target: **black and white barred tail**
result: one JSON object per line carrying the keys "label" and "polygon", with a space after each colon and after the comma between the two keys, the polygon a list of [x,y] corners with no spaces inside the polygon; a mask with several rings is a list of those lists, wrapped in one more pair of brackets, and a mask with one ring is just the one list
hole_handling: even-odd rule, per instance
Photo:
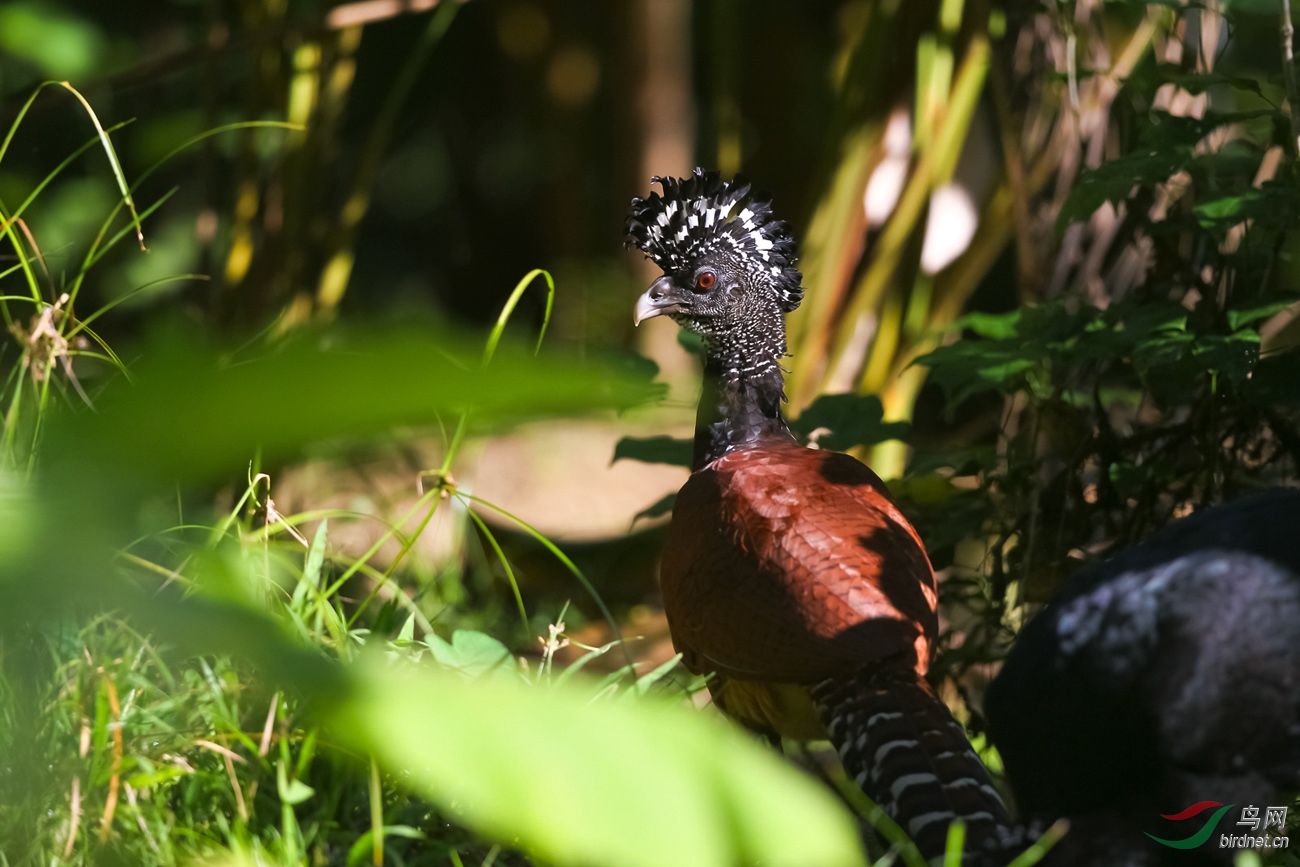
{"label": "black and white barred tail", "polygon": [[866,667],[852,678],[833,678],[813,686],[812,694],[820,719],[828,731],[849,777],[911,837],[927,861],[943,855],[950,823],[957,817],[966,821],[966,864],[997,863],[997,855],[1013,835],[1013,821],[961,726],[930,687],[909,665],[885,663]]}

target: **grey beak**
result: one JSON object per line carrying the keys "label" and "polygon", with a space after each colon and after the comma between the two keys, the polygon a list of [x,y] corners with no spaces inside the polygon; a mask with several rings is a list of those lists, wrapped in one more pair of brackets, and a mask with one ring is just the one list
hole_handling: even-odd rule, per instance
{"label": "grey beak", "polygon": [[634,325],[638,325],[645,320],[677,311],[680,306],[672,281],[665,275],[654,281],[648,289],[638,298],[634,310]]}

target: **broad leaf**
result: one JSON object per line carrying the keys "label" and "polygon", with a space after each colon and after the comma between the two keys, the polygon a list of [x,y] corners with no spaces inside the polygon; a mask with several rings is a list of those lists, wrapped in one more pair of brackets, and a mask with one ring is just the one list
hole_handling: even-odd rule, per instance
{"label": "broad leaf", "polygon": [[443,666],[473,678],[478,678],[490,673],[502,671],[513,674],[516,670],[513,664],[513,658],[508,648],[498,640],[482,632],[471,630],[458,630],[453,634],[451,643],[435,635],[428,636],[426,643],[432,651],[435,660]]}
{"label": "broad leaf", "polygon": [[742,864],[836,867],[863,864],[856,823],[829,791],[729,725],[679,705],[656,701],[594,701],[586,689],[530,687],[498,681],[470,682],[429,667],[396,666],[370,658],[350,669],[353,688],[333,714],[335,733],[360,751],[373,752],[387,768],[404,773],[414,788],[477,832],[520,846],[547,864],[561,865],[618,865],[622,867],[731,867]]}
{"label": "broad leaf", "polygon": [[1291,306],[1300,303],[1300,297],[1293,295],[1288,295],[1281,298],[1275,299],[1246,307],[1228,310],[1226,315],[1229,326],[1233,330],[1262,321]]}

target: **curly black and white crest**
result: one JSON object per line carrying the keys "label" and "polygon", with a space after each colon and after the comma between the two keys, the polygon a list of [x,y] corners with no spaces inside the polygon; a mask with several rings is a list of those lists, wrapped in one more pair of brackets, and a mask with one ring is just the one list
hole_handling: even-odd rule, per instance
{"label": "curly black and white crest", "polygon": [[703,256],[716,251],[728,251],[769,279],[782,311],[794,311],[802,299],[801,274],[795,267],[798,247],[785,222],[773,219],[770,198],[750,194],[750,184],[739,175],[730,183],[722,182],[719,172],[696,168],[689,178],[653,177],[650,182],[662,184],[663,193],[632,199],[632,213],[627,222],[628,246],[635,245],[669,275],[690,271]]}

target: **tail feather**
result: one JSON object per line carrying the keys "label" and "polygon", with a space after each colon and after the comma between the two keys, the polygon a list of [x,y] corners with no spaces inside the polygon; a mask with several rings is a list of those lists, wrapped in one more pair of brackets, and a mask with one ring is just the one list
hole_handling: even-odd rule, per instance
{"label": "tail feather", "polygon": [[851,678],[832,678],[813,687],[812,693],[820,717],[838,751],[846,772],[914,841],[928,860],[944,854],[949,825],[958,817],[966,823],[966,852],[993,854],[1001,849],[1012,834],[1013,821],[964,731],[926,681],[907,665],[870,665]]}

